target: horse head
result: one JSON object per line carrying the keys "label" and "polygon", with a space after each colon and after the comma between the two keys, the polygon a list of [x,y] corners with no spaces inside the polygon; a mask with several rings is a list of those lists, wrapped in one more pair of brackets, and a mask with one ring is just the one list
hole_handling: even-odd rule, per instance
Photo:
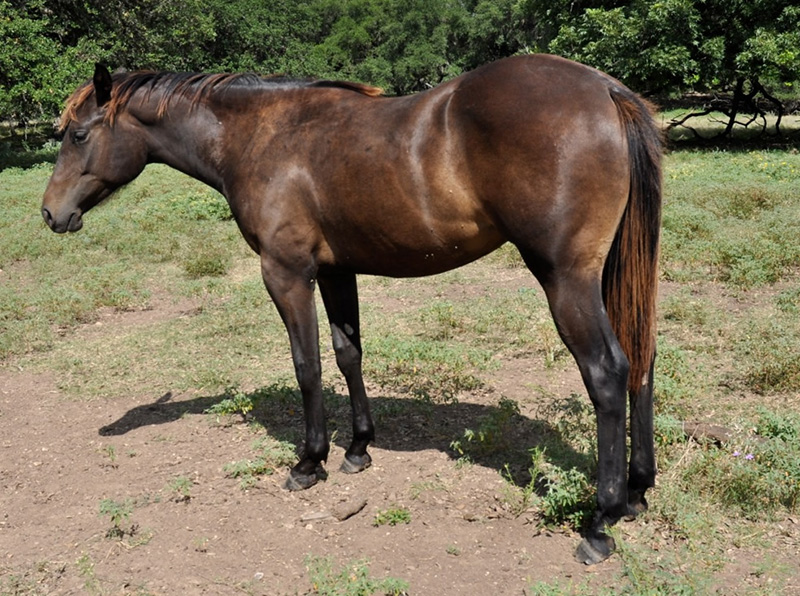
{"label": "horse head", "polygon": [[56,164],[43,198],[42,215],[51,229],[58,233],[78,231],[83,226],[82,215],[140,174],[147,162],[147,149],[141,126],[131,114],[114,109],[114,86],[111,74],[101,65],[96,65],[93,80],[79,88],[68,101],[61,123],[63,139]]}

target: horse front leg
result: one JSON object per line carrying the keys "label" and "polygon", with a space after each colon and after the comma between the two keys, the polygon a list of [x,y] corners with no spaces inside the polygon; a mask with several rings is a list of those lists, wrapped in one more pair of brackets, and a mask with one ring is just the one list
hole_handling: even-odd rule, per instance
{"label": "horse front leg", "polygon": [[310,487],[327,476],[321,463],[327,460],[329,449],[322,390],[318,324],[314,299],[315,271],[310,267],[297,271],[284,267],[269,257],[262,255],[262,275],[267,289],[280,314],[288,333],[296,377],[302,394],[305,424],[305,441],[300,460],[292,469],[285,485],[288,490],[302,490]]}
{"label": "horse front leg", "polygon": [[346,452],[341,468],[345,473],[358,473],[371,465],[371,458],[367,451],[367,447],[374,438],[374,424],[371,416],[362,374],[362,357],[356,275],[352,273],[343,273],[319,276],[319,287],[329,319],[337,364],[347,383],[352,406],[353,432],[352,441]]}

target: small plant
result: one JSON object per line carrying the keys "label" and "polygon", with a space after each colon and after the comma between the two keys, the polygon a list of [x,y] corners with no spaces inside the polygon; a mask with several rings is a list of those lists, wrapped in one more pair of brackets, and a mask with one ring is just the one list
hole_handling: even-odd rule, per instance
{"label": "small plant", "polygon": [[118,464],[116,462],[117,458],[116,449],[114,445],[108,445],[102,449],[103,453],[108,457],[109,462],[108,466],[112,468],[117,468]]}
{"label": "small plant", "polygon": [[[595,508],[594,486],[585,473],[575,468],[564,469],[548,461],[544,449],[534,448],[531,452],[532,465],[529,470],[531,482],[525,489],[540,510],[541,519],[545,526],[559,526],[566,525],[575,529],[580,529],[590,520]],[[533,499],[535,485],[537,498]]]}
{"label": "small plant", "polygon": [[192,480],[184,476],[179,476],[170,481],[168,485],[169,490],[174,493],[173,500],[176,502],[181,502],[188,503],[191,499],[191,494]]}
{"label": "small plant", "polygon": [[127,534],[132,535],[135,533],[135,526],[124,528],[123,523],[128,521],[133,511],[133,500],[127,499],[123,502],[119,502],[112,499],[104,499],[100,503],[99,510],[100,516],[107,516],[110,520],[112,527],[106,533],[106,537],[121,539]]}
{"label": "small plant", "polygon": [[393,526],[400,524],[409,524],[411,521],[411,514],[409,510],[403,507],[393,507],[388,509],[379,511],[376,515],[372,525],[377,526],[388,525]]}
{"label": "small plant", "polygon": [[483,385],[476,373],[489,367],[491,352],[430,339],[391,334],[371,340],[367,348],[373,356],[364,363],[366,373],[380,385],[402,390],[425,402],[456,402],[460,392],[475,390]]}
{"label": "small plant", "polygon": [[266,436],[254,442],[253,447],[259,454],[254,458],[242,460],[227,465],[223,468],[227,476],[239,479],[241,488],[245,489],[254,486],[259,476],[270,475],[278,468],[292,464],[296,458],[294,446],[290,443]]}
{"label": "small plant", "polygon": [[796,317],[784,315],[764,321],[753,321],[748,324],[737,345],[737,351],[746,358],[747,368],[743,378],[748,387],[760,393],[767,393],[777,391],[800,391],[800,348],[798,342],[800,338],[800,328],[795,321]]}
{"label": "small plant", "polygon": [[309,574],[312,587],[311,593],[326,596],[371,596],[375,594],[382,594],[386,596],[401,596],[406,595],[409,589],[408,583],[402,580],[393,578],[374,579],[370,577],[367,561],[358,561],[336,568],[332,557],[320,557],[308,556],[305,562]]}
{"label": "small plant", "polygon": [[222,416],[232,416],[239,415],[246,421],[255,405],[254,396],[236,388],[232,387],[225,390],[225,396],[222,400],[206,409],[204,413],[216,415],[218,418]]}
{"label": "small plant", "polygon": [[485,417],[481,421],[477,430],[465,429],[462,437],[451,442],[451,448],[462,458],[470,460],[479,455],[485,455],[497,453],[503,451],[507,448],[512,423],[520,415],[520,408],[516,401],[502,396],[495,408]]}
{"label": "small plant", "polygon": [[184,270],[187,276],[191,279],[198,279],[204,277],[220,277],[225,275],[230,267],[231,263],[230,255],[222,252],[212,247],[204,246],[192,252],[186,259],[183,264]]}
{"label": "small plant", "polygon": [[101,594],[101,586],[94,569],[95,565],[88,553],[84,553],[77,559],[76,564],[79,574],[84,580],[84,588],[88,594]]}

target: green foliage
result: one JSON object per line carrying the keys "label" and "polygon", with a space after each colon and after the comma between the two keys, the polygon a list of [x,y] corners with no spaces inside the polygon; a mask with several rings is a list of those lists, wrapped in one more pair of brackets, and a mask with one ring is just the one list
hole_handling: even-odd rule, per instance
{"label": "green foliage", "polygon": [[576,529],[584,527],[590,520],[595,508],[594,487],[588,476],[576,468],[563,469],[548,461],[544,450],[532,449],[532,465],[530,474],[541,487],[541,495],[538,501],[543,523],[549,526],[567,525]]}
{"label": "green foliage", "polygon": [[736,348],[746,364],[744,380],[748,387],[760,393],[779,391],[800,391],[800,328],[796,316],[782,314],[773,318],[751,321],[740,335]]}
{"label": "green foliage", "polygon": [[700,485],[694,490],[700,490],[711,496],[718,502],[748,519],[757,520],[771,519],[782,510],[791,513],[797,512],[800,498],[800,450],[796,441],[785,441],[780,438],[745,444],[739,448],[722,450],[712,449],[702,452],[686,470],[684,475],[685,481]]}
{"label": "green foliage", "polygon": [[225,396],[222,400],[206,409],[204,413],[216,415],[217,417],[238,415],[247,420],[250,413],[254,407],[254,400],[258,399],[259,393],[247,393],[236,388],[228,388],[225,392]]}
{"label": "green foliage", "polygon": [[312,587],[311,593],[326,596],[371,596],[375,594],[382,594],[388,596],[402,596],[408,592],[409,588],[408,583],[402,580],[391,578],[375,579],[370,576],[367,561],[355,561],[337,568],[332,557],[308,556],[305,561]]}
{"label": "green foliage", "polygon": [[407,508],[398,506],[379,511],[374,518],[373,525],[377,526],[388,525],[393,526],[401,524],[407,524],[411,523],[411,513]]}
{"label": "green foliage", "polygon": [[456,451],[460,458],[469,460],[482,456],[503,452],[509,447],[511,424],[520,414],[518,402],[502,396],[495,408],[481,420],[477,430],[465,429],[462,437],[451,442],[451,448]]}
{"label": "green foliage", "polygon": [[191,493],[192,483],[191,479],[185,476],[180,476],[171,480],[168,485],[168,489],[174,494],[173,499],[174,501],[188,503],[191,499]]}
{"label": "green foliage", "polygon": [[266,435],[254,442],[252,448],[257,453],[255,457],[227,464],[224,469],[227,476],[239,479],[241,488],[246,489],[252,487],[257,481],[259,476],[271,475],[279,468],[290,465],[296,461],[295,446],[288,442],[278,440]]}
{"label": "green foliage", "polygon": [[701,278],[720,280],[732,287],[746,289],[776,282],[792,272],[800,263],[800,222],[795,215],[799,205],[792,171],[800,171],[800,156],[793,152],[752,151],[739,153],[719,151],[693,154],[687,153],[671,156],[666,178],[663,224],[663,261],[665,277],[678,281]]}
{"label": "green foliage", "polygon": [[123,523],[127,523],[133,511],[133,499],[127,499],[124,501],[116,501],[112,499],[104,499],[100,501],[99,511],[99,515],[108,517],[112,525],[110,529],[106,531],[106,537],[121,539],[127,534],[131,534],[135,531],[133,527],[123,528]]}

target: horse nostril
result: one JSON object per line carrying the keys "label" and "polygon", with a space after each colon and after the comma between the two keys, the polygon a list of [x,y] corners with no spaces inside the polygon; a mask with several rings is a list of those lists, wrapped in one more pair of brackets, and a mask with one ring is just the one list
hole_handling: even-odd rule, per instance
{"label": "horse nostril", "polygon": [[46,207],[42,207],[42,214],[45,221],[48,225],[52,226],[53,218],[51,213]]}

